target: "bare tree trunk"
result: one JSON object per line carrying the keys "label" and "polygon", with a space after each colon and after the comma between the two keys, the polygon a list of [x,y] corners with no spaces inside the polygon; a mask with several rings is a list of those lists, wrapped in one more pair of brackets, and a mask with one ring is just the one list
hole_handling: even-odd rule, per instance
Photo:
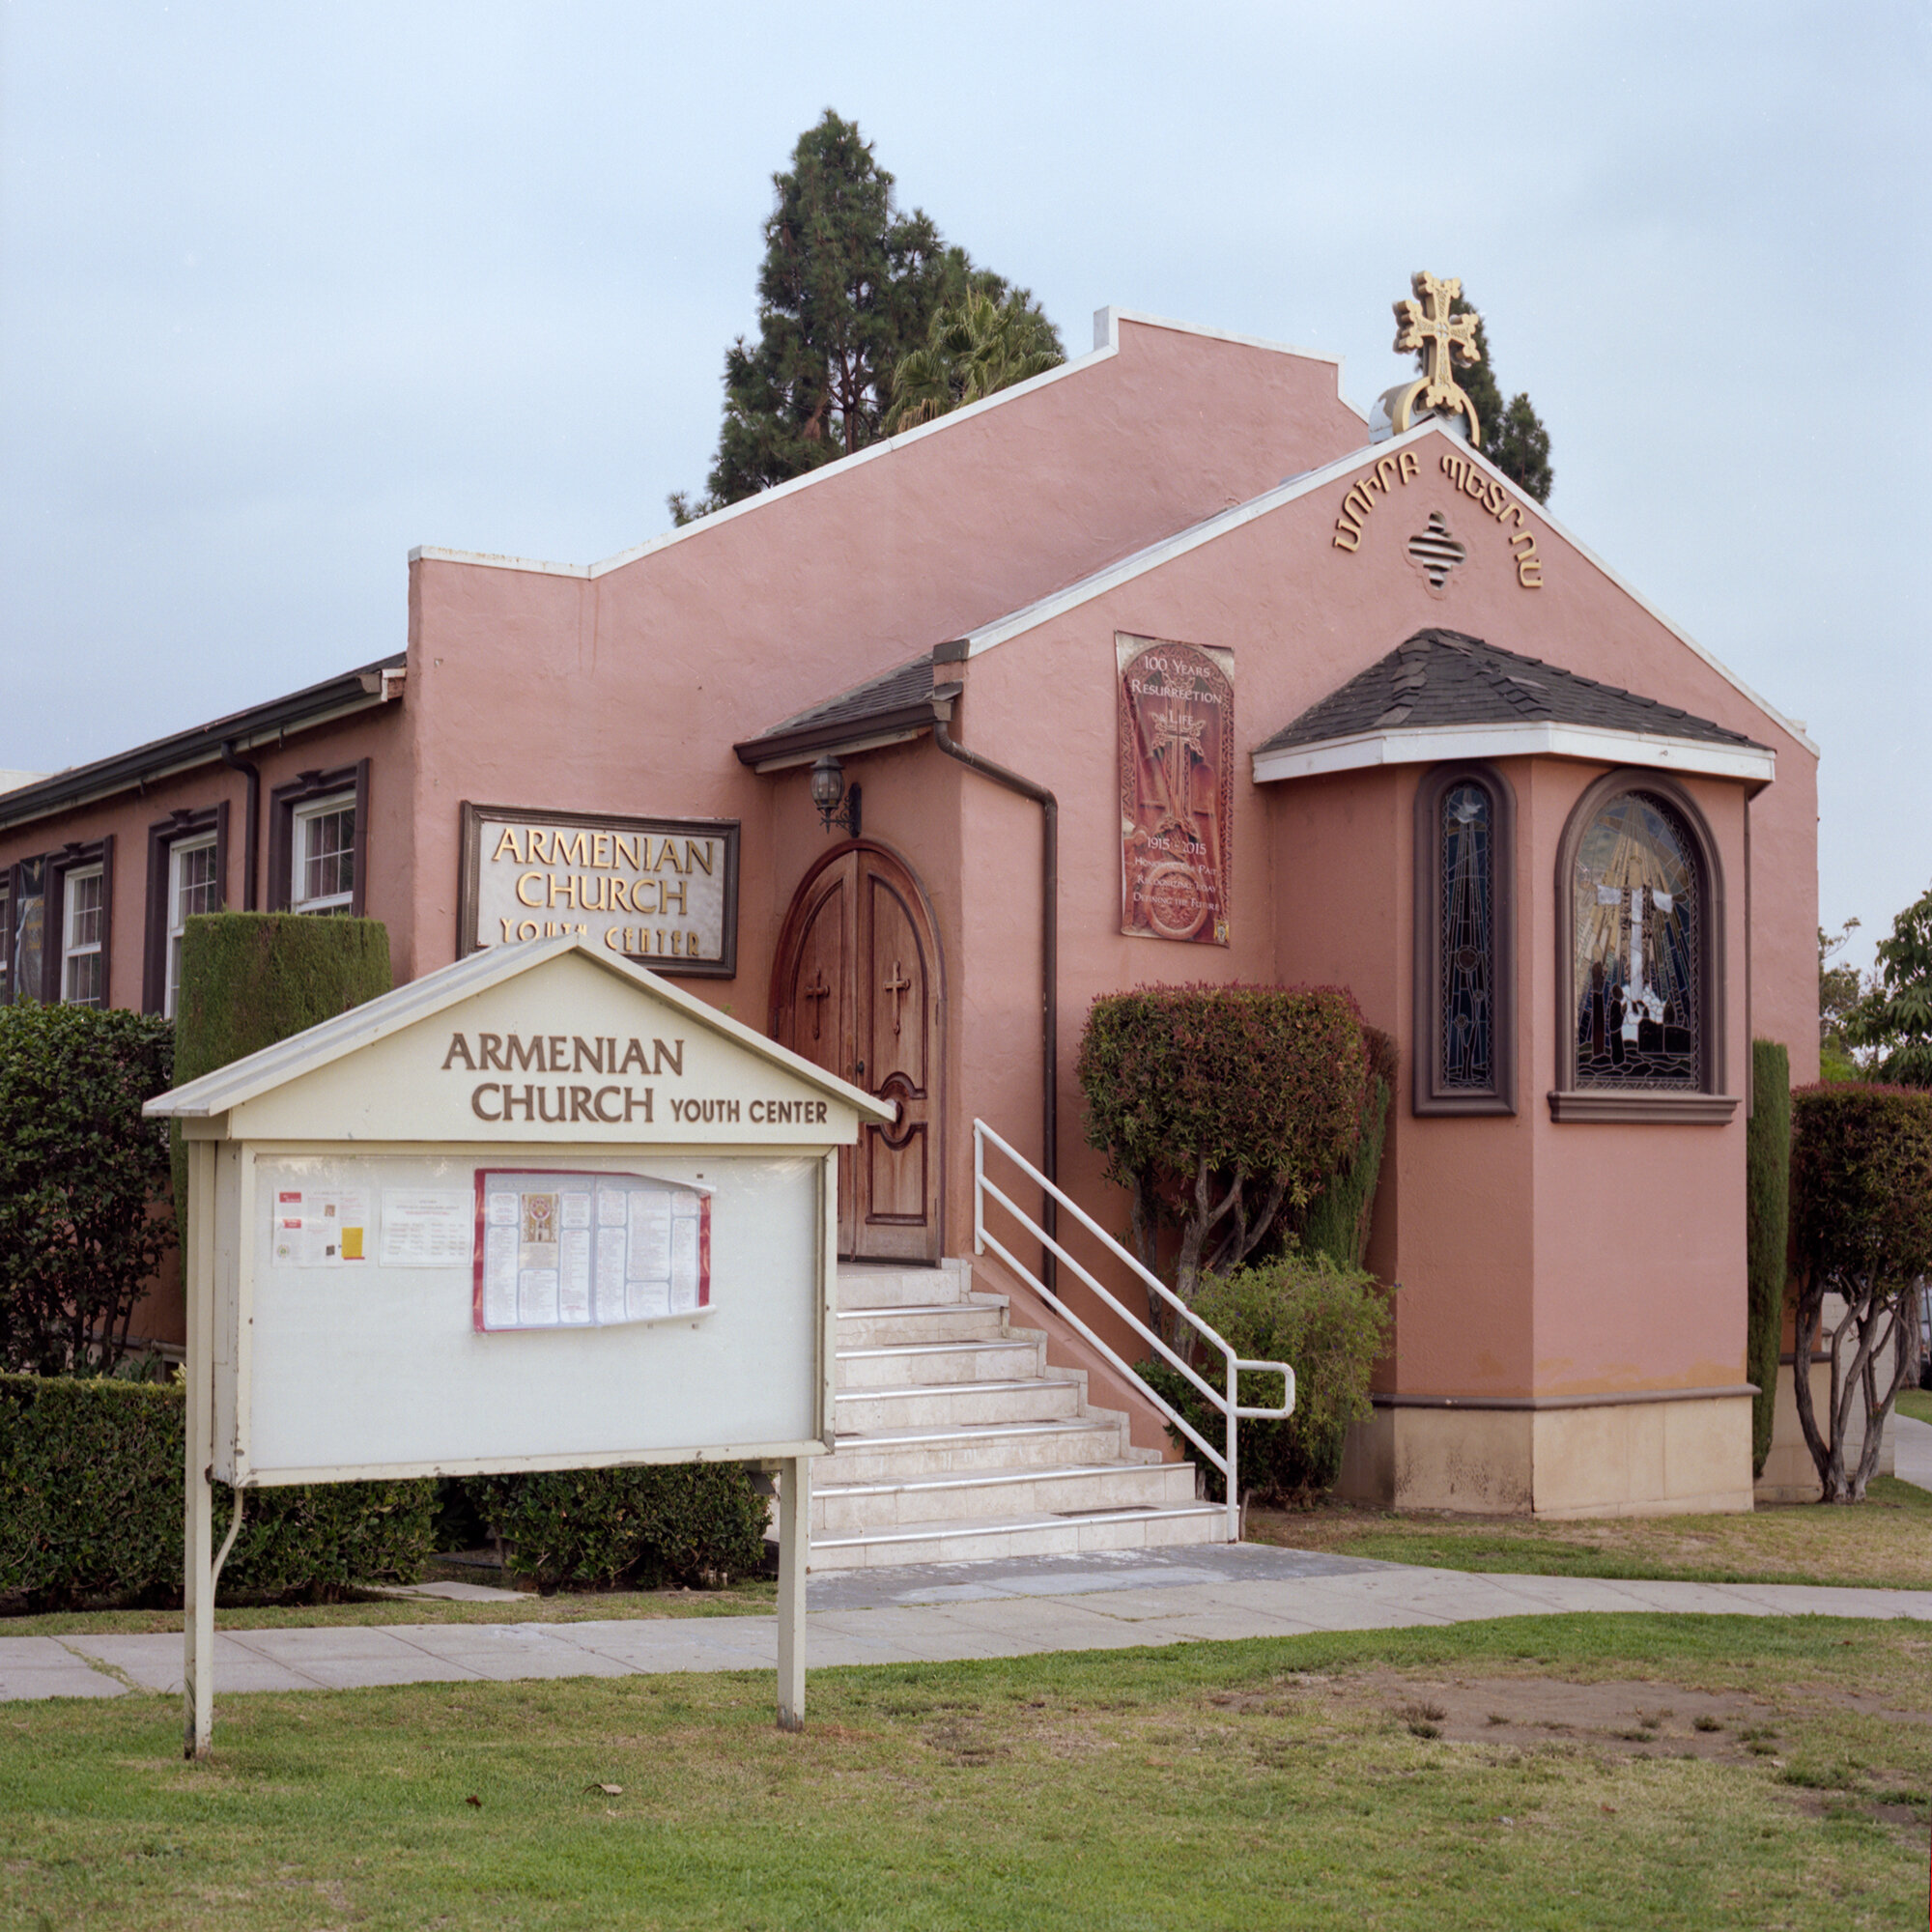
{"label": "bare tree trunk", "polygon": [[[1232,1211],[1238,1201],[1245,1179],[1244,1170],[1236,1169],[1232,1185],[1217,1203],[1213,1197],[1213,1176],[1206,1156],[1199,1157],[1193,1191],[1193,1208],[1183,1223],[1177,1265],[1175,1293],[1191,1307],[1198,1288],[1202,1254],[1211,1230]],[[1173,1321],[1161,1331],[1172,1340]]]}
{"label": "bare tree trunk", "polygon": [[1830,1487],[1830,1449],[1818,1427],[1810,1381],[1811,1360],[1822,1325],[1823,1291],[1807,1280],[1802,1284],[1795,1313],[1794,1354],[1794,1398],[1803,1435],[1829,1500]]}
{"label": "bare tree trunk", "polygon": [[[1143,1172],[1135,1176],[1130,1191],[1130,1237],[1135,1255],[1150,1274],[1157,1274],[1158,1208],[1150,1174]],[[1150,1288],[1148,1293],[1149,1324],[1158,1333],[1163,1333],[1164,1305]]]}
{"label": "bare tree trunk", "polygon": [[1261,1243],[1271,1230],[1287,1191],[1286,1179],[1277,1178],[1270,1187],[1259,1213],[1250,1221],[1246,1211],[1245,1197],[1236,1212],[1236,1225],[1216,1248],[1207,1266],[1207,1272],[1220,1274],[1241,1264]]}
{"label": "bare tree trunk", "polygon": [[[1904,1316],[1910,1312],[1909,1304],[1874,1310],[1872,1322],[1876,1332],[1864,1353],[1862,1380],[1866,1403],[1866,1435],[1853,1478],[1853,1500],[1862,1500],[1881,1455],[1883,1432],[1900,1389],[1905,1386],[1913,1356],[1906,1344]],[[1894,1348],[1889,1385],[1881,1401],[1878,1396],[1877,1363],[1889,1340]],[[1877,1326],[1881,1315],[1889,1315],[1886,1329]]]}

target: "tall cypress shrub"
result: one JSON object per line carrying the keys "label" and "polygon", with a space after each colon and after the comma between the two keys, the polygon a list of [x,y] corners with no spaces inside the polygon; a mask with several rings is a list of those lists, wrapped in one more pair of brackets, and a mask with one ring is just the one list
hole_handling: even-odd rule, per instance
{"label": "tall cypress shrub", "polygon": [[[174,1079],[184,1084],[339,1014],[391,989],[387,930],[379,921],[315,915],[226,912],[191,917],[185,923],[175,1035]],[[178,1122],[172,1135],[174,1192],[184,1255],[187,1252],[185,1151]]]}
{"label": "tall cypress shrub", "polygon": [[1788,1271],[1791,1151],[1791,1103],[1788,1050],[1782,1044],[1766,1040],[1752,1041],[1753,1106],[1747,1131],[1747,1275],[1748,1285],[1747,1373],[1759,1391],[1753,1401],[1753,1474],[1762,1474],[1772,1441]]}
{"label": "tall cypress shrub", "polygon": [[1299,1232],[1301,1244],[1309,1253],[1326,1255],[1340,1269],[1358,1270],[1364,1268],[1386,1137],[1387,1119],[1398,1069],[1398,1057],[1394,1039],[1381,1030],[1365,1025],[1362,1032],[1370,1053],[1371,1077],[1365,1096],[1361,1132],[1354,1152],[1343,1168],[1329,1178],[1310,1207]]}

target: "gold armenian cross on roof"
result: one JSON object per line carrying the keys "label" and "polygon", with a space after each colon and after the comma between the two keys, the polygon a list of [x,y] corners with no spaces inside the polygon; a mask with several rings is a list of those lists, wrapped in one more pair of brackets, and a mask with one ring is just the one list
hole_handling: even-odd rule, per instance
{"label": "gold armenian cross on roof", "polygon": [[1413,298],[1401,298],[1392,306],[1399,326],[1394,347],[1396,353],[1419,353],[1423,358],[1423,374],[1417,380],[1388,391],[1384,398],[1392,429],[1399,434],[1408,429],[1418,415],[1437,411],[1460,412],[1467,419],[1472,442],[1481,447],[1481,428],[1473,403],[1455,379],[1455,365],[1472,366],[1482,358],[1475,337],[1480,318],[1472,312],[1451,313],[1463,291],[1458,277],[1439,279],[1421,270],[1412,276]]}

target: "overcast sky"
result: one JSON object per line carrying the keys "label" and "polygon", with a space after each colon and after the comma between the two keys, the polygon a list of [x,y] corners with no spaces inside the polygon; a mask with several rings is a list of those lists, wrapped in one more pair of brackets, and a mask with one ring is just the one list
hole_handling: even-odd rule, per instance
{"label": "overcast sky", "polygon": [[1034,289],[1076,354],[1106,302],[1344,354],[1344,391],[1363,408],[1402,374],[1389,309],[1416,267],[1460,276],[1483,311],[1505,393],[1526,387],[1553,436],[1553,515],[1822,744],[1821,917],[1879,930],[1932,879],[1932,671],[1927,670],[1925,461],[1912,456],[1931,311],[1932,13],[1921,4],[1321,5],[838,5],[220,6],[9,0],[0,15],[0,606],[5,627],[0,764],[43,771],[99,756],[402,647],[408,548],[419,543],[589,562],[666,527],[666,492],[701,486],[716,443],[723,349],[753,323],[760,225],[795,139],[829,104],[858,121],[900,192],[982,263]]}

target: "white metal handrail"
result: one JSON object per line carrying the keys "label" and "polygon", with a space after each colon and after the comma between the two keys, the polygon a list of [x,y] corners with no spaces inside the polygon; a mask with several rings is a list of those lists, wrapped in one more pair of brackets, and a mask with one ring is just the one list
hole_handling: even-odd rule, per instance
{"label": "white metal handrail", "polygon": [[[1225,1478],[1228,1542],[1238,1542],[1237,1421],[1285,1419],[1293,1411],[1296,1379],[1290,1364],[1239,1358],[1229,1343],[1064,1192],[982,1121],[975,1119],[975,1253],[991,1250],[1126,1378],[1138,1380],[1133,1368],[985,1227],[985,1204],[989,1197],[1048,1250],[1193,1385],[1225,1417],[1225,1447],[1218,1450],[1151,1386],[1140,1384],[1175,1430],[1187,1437]],[[988,1142],[1080,1223],[1190,1327],[1200,1342],[1223,1357],[1226,1392],[1216,1388],[985,1175],[984,1150]],[[1241,1371],[1281,1374],[1285,1384],[1285,1404],[1278,1408],[1238,1406],[1237,1379]]]}

